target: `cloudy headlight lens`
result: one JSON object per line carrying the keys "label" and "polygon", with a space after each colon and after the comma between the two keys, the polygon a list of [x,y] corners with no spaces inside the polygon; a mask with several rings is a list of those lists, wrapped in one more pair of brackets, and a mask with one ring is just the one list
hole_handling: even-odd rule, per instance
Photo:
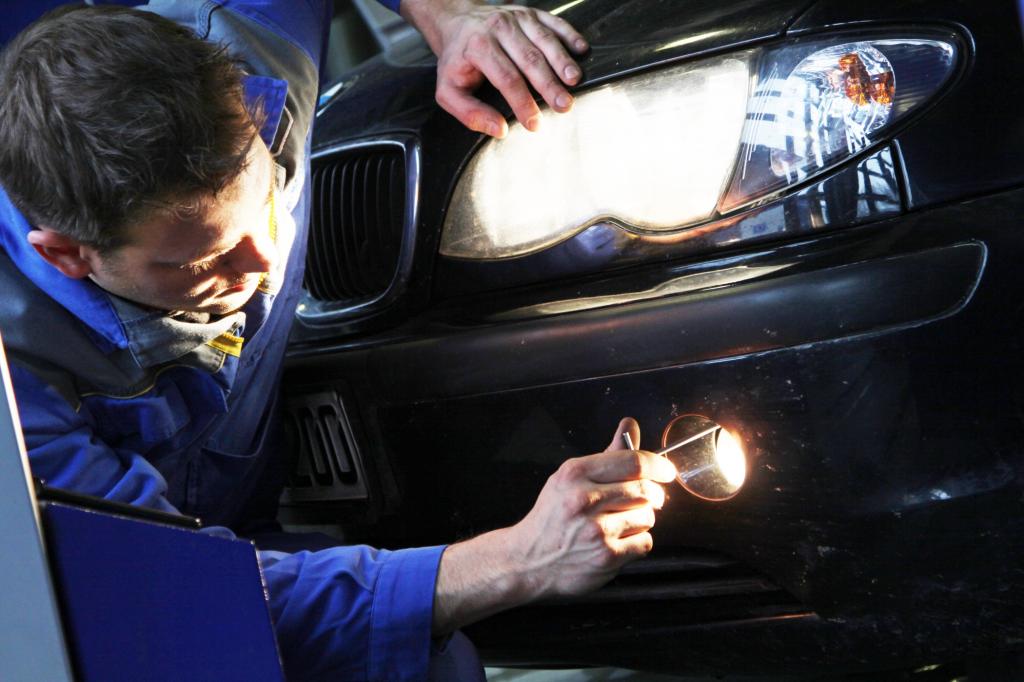
{"label": "cloudy headlight lens", "polygon": [[454,193],[442,240],[441,253],[452,257],[494,259],[525,254],[564,240],[600,218],[611,218],[638,229],[656,231],[704,220],[711,215],[733,168],[738,140],[744,121],[750,79],[747,54],[670,68],[579,94],[571,115],[544,113],[539,131],[532,133],[515,123],[505,139],[487,142],[467,167]]}
{"label": "cloudy headlight lens", "polygon": [[514,123],[506,140],[488,140],[470,162],[456,186],[442,236],[441,253],[458,259],[500,259],[526,255],[563,241],[598,221],[609,221],[635,232],[660,233],[676,231],[775,197],[857,155],[884,139],[894,124],[941,88],[954,71],[955,47],[948,41],[920,38],[847,41],[823,40],[752,51],[655,71],[579,94],[573,113],[562,116],[545,111],[539,132],[531,133]]}

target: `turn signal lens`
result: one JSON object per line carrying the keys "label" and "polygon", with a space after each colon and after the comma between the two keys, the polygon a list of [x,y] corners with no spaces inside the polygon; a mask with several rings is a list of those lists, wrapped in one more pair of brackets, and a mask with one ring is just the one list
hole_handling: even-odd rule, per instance
{"label": "turn signal lens", "polygon": [[837,165],[884,139],[885,131],[928,96],[935,93],[952,73],[955,54],[953,44],[937,40],[907,38],[851,42],[826,46],[782,47],[763,56],[751,95],[737,168],[729,189],[718,207],[721,214],[775,197],[779,193]]}

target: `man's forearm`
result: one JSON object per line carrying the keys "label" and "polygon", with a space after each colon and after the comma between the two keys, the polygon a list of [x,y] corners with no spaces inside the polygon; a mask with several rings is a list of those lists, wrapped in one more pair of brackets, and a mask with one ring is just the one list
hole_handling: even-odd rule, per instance
{"label": "man's forearm", "polygon": [[509,536],[511,529],[506,528],[487,533],[469,540],[452,545],[445,550],[440,562],[435,591],[432,631],[435,636],[447,634],[459,628],[503,610],[526,603],[532,599],[535,591],[513,553]]}

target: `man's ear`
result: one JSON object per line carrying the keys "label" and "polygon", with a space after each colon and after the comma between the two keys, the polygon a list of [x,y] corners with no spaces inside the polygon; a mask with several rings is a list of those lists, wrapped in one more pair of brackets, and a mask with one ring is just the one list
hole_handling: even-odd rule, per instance
{"label": "man's ear", "polygon": [[48,228],[32,229],[26,236],[28,241],[41,257],[67,277],[74,279],[80,279],[86,277],[92,273],[92,268],[89,262],[85,257],[85,246],[77,240]]}

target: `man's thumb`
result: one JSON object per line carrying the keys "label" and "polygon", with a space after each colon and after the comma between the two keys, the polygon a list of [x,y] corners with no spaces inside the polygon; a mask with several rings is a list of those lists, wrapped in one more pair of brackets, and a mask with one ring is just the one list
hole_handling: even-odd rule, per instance
{"label": "man's thumb", "polygon": [[[611,441],[605,451],[611,451],[633,449],[639,449],[640,445],[640,429],[639,425],[635,419],[631,417],[626,417],[621,420]],[[628,433],[632,441],[633,448],[630,447],[623,435],[624,433]]]}

